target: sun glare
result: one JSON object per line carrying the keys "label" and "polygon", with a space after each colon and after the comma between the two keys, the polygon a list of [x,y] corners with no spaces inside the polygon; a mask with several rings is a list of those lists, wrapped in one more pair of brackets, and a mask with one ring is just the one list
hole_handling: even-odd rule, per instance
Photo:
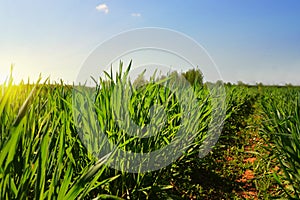
{"label": "sun glare", "polygon": [[7,77],[8,76],[4,74],[0,74],[0,85],[4,83]]}

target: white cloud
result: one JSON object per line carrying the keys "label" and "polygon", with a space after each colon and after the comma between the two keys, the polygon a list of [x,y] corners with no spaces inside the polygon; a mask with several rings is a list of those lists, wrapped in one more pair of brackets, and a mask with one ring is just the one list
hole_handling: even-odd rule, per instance
{"label": "white cloud", "polygon": [[100,5],[96,6],[96,10],[103,12],[106,14],[109,12],[109,9],[107,5],[105,4],[98,4]]}
{"label": "white cloud", "polygon": [[134,17],[141,17],[141,13],[131,13],[131,16]]}

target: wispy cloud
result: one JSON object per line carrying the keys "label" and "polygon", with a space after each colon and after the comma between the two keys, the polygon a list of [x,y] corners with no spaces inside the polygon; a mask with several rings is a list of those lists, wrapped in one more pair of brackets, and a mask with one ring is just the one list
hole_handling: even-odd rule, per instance
{"label": "wispy cloud", "polygon": [[141,17],[141,13],[131,13],[131,16],[134,17]]}
{"label": "wispy cloud", "polygon": [[105,4],[98,4],[100,5],[96,6],[96,10],[103,12],[106,14],[109,12],[109,9],[107,5]]}

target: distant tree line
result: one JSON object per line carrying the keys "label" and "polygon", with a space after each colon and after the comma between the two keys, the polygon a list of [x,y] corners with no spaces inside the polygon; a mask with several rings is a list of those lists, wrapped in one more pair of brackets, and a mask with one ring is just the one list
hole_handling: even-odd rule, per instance
{"label": "distant tree line", "polygon": [[[180,79],[184,78],[185,79],[192,85],[203,86],[204,82],[203,77],[203,73],[197,68],[198,69],[193,68],[195,69],[191,69],[185,72],[182,72],[180,76],[177,71],[173,71],[173,72],[168,75],[170,76],[175,76]],[[144,77],[144,73],[142,73],[134,80],[133,85],[137,86],[141,86],[147,83],[148,82]],[[158,81],[166,78],[167,77],[163,75],[156,79]]]}

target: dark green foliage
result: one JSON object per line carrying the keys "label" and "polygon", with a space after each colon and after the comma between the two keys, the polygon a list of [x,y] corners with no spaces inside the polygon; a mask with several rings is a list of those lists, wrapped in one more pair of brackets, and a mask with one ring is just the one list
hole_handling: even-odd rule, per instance
{"label": "dark green foliage", "polygon": [[181,74],[188,80],[191,85],[194,85],[203,86],[203,75],[201,71],[199,70],[201,69],[191,69],[184,73]]}

